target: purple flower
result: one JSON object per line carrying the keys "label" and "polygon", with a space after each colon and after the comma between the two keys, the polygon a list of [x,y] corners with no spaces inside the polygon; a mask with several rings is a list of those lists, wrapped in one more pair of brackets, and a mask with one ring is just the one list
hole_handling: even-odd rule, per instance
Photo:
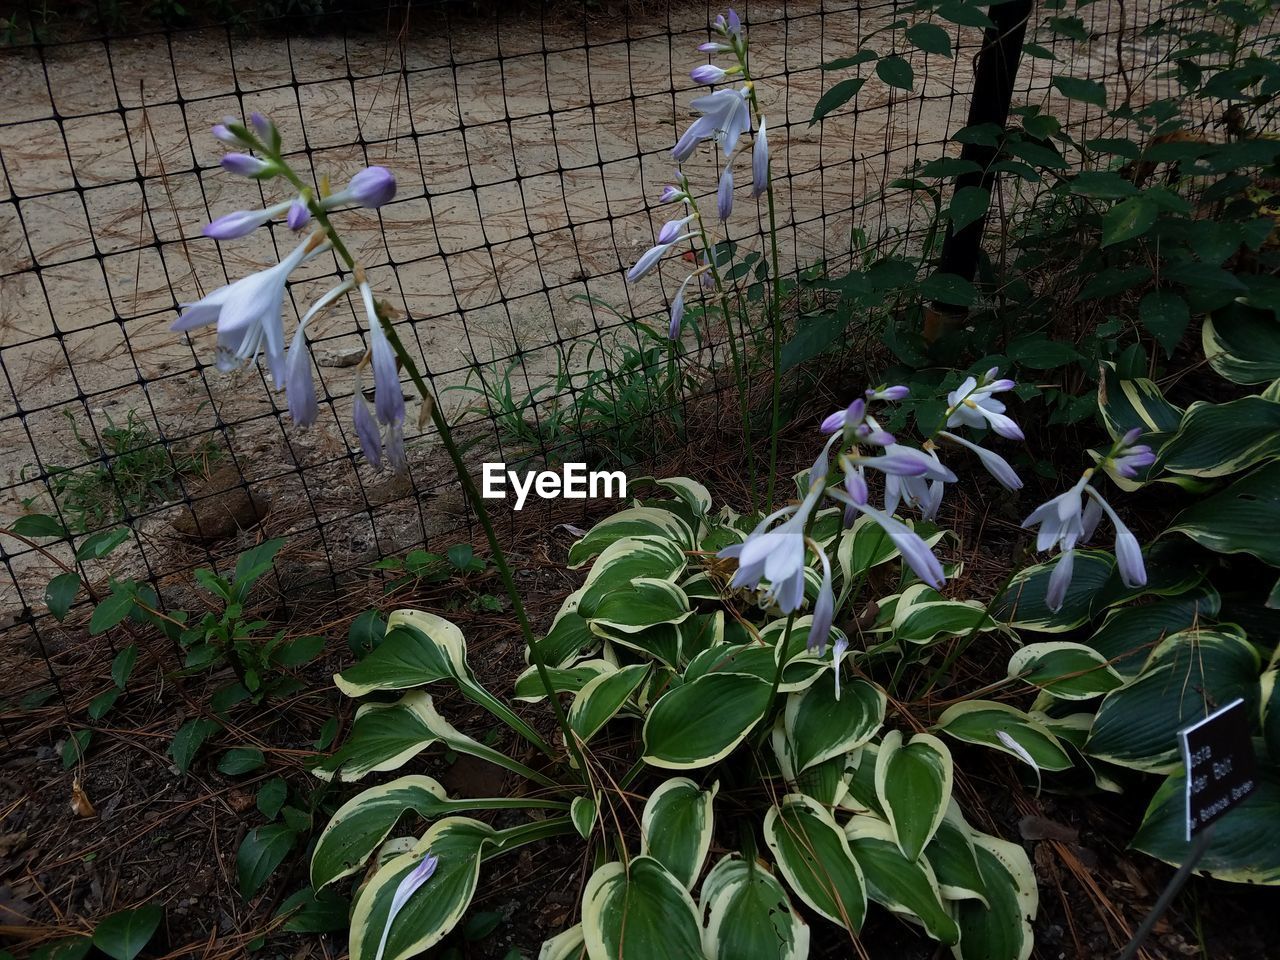
{"label": "purple flower", "polygon": [[278,135],[274,124],[260,112],[254,111],[250,116],[250,122],[255,131],[265,144],[271,145]]}
{"label": "purple flower", "polygon": [[275,175],[276,169],[274,165],[249,154],[233,152],[222,155],[220,163],[223,168],[234,175],[252,178],[262,178]]}
{"label": "purple flower", "polygon": [[241,147],[245,145],[244,139],[230,128],[235,122],[232,118],[228,117],[223,123],[216,124],[211,128],[211,132],[215,139],[229,146]]}
{"label": "purple flower", "polygon": [[285,385],[284,338],[282,312],[287,278],[301,262],[324,249],[325,245],[312,248],[310,238],[297,246],[282,262],[213,291],[199,301],[182,305],[183,311],[171,327],[173,331],[185,332],[213,323],[217,325],[217,366],[225,372],[252,360],[264,344],[271,377],[278,390]]}
{"label": "purple flower", "polygon": [[1123,583],[1130,588],[1145,586],[1147,578],[1141,547],[1137,539],[1122,521],[1107,501],[1091,486],[1086,485],[1085,491],[1112,523],[1116,533],[1114,548],[1118,569]]}
{"label": "purple flower", "polygon": [[752,194],[757,197],[766,192],[769,184],[769,151],[765,118],[761,117],[753,146],[752,167]]}
{"label": "purple flower", "polygon": [[362,170],[353,177],[346,189],[325,199],[324,208],[331,209],[350,203],[354,203],[370,209],[377,208],[388,202],[394,197],[396,190],[396,182],[393,174],[387,168],[380,166],[371,166]]}
{"label": "purple flower", "polygon": [[1002,486],[1011,491],[1021,489],[1023,484],[1020,478],[1007,461],[999,455],[957,435],[946,431],[941,431],[939,435],[969,449],[977,455],[981,464]]}
{"label": "purple flower", "polygon": [[1117,443],[1111,452],[1101,463],[1102,468],[1115,479],[1133,480],[1138,474],[1139,470],[1149,466],[1155,462],[1156,456],[1148,444],[1135,444],[1143,432],[1141,428],[1132,428]]}
{"label": "purple flower", "polygon": [[427,853],[419,863],[415,866],[401,879],[394,892],[374,960],[382,960],[391,926],[395,918],[415,892],[432,877],[438,865],[438,857]]}
{"label": "purple flower", "polygon": [[308,324],[338,299],[352,289],[353,283],[349,278],[330,290],[310,307],[300,321],[288,350],[285,379],[286,398],[290,415],[297,425],[304,427],[313,424],[318,414],[310,350],[306,330]]}
{"label": "purple flower", "polygon": [[711,53],[728,52],[732,50],[732,46],[722,43],[713,41],[701,44],[697,47],[698,51]]}
{"label": "purple flower", "polygon": [[682,283],[671,305],[669,332],[669,339],[673,341],[679,339],[685,308],[684,304],[686,289],[695,274],[690,274]]}
{"label": "purple flower", "polygon": [[807,639],[807,648],[811,650],[816,649],[824,653],[834,616],[834,595],[832,587],[832,573],[829,559],[823,551],[818,552],[823,572],[819,590],[814,604],[812,620]]}
{"label": "purple flower", "polygon": [[205,236],[221,241],[242,237],[252,232],[260,226],[280,215],[290,208],[291,201],[287,201],[261,210],[249,211],[238,211],[218,217],[205,226],[202,231]]}
{"label": "purple flower", "polygon": [[712,64],[705,64],[695,67],[691,72],[691,77],[696,83],[712,85],[722,82],[729,72]]}
{"label": "purple flower", "polygon": [[1061,609],[1073,575],[1074,563],[1074,549],[1067,549],[1061,553],[1051,573],[1046,590],[1045,603],[1049,610],[1055,613]]}
{"label": "purple flower", "polygon": [[681,239],[681,232],[688,223],[694,219],[693,214],[685,217],[666,222],[660,230],[657,237],[657,244],[669,245]]}
{"label": "purple flower", "polygon": [[750,109],[744,90],[721,89],[709,94],[693,99],[690,104],[700,115],[680,139],[673,150],[673,157],[682,162],[687,159],[702,140],[713,139],[720,144],[726,157],[731,156],[743,133],[751,128]]}
{"label": "purple flower", "polygon": [[717,212],[721,222],[727,222],[731,217],[733,205],[733,199],[734,181],[731,167],[726,165],[720,178],[717,194]]}
{"label": "purple flower", "polygon": [[936,590],[940,590],[945,582],[945,573],[941,564],[933,554],[923,539],[905,524],[893,517],[865,504],[855,508],[873,519],[888,536],[907,564],[921,580]]}
{"label": "purple flower", "polygon": [[353,424],[362,450],[367,460],[379,471],[382,466],[382,443],[381,432],[363,392],[361,375],[357,373],[356,384],[353,396]]}
{"label": "purple flower", "polygon": [[865,394],[868,401],[874,400],[897,401],[907,398],[910,394],[910,388],[903,385],[896,385],[892,386],[883,386],[879,388],[868,388]]}
{"label": "purple flower", "polygon": [[1038,526],[1036,546],[1036,551],[1046,551],[1056,545],[1064,551],[1073,549],[1084,533],[1083,515],[1083,490],[1087,482],[1087,474],[1072,488],[1037,507],[1021,524],[1024,529]]}
{"label": "purple flower", "polygon": [[301,230],[310,222],[311,212],[307,203],[300,197],[290,203],[287,216],[287,224],[290,230],[295,231]]}
{"label": "purple flower", "polygon": [[856,425],[862,423],[866,410],[866,402],[861,398],[857,398],[845,409],[836,411],[824,419],[819,428],[820,432],[825,435],[829,435],[841,430],[847,425]]}
{"label": "purple flower", "polygon": [[670,249],[670,244],[660,243],[648,249],[639,259],[634,266],[628,272],[626,276],[628,282],[635,282],[649,273]]}
{"label": "purple flower", "polygon": [[671,185],[666,185],[658,201],[664,204],[683,199],[686,195],[682,188]]}

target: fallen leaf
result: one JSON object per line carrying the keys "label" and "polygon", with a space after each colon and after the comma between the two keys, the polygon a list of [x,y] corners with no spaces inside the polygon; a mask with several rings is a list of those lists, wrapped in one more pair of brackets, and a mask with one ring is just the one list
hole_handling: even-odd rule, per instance
{"label": "fallen leaf", "polygon": [[71,791],[71,809],[76,816],[84,818],[97,817],[97,812],[77,778],[73,780]]}

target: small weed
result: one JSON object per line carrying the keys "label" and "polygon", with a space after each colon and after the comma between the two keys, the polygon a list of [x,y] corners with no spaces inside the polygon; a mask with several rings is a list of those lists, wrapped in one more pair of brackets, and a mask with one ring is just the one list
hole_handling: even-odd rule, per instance
{"label": "small weed", "polygon": [[73,416],[67,414],[77,445],[85,460],[97,461],[74,467],[50,465],[49,482],[52,493],[72,532],[83,532],[139,512],[151,505],[175,495],[179,489],[177,478],[206,472],[208,465],[220,459],[222,451],[208,438],[188,444],[166,442],[141,421],[134,411],[130,411],[124,424],[117,424],[108,417],[108,424],[100,431],[101,443],[83,435]]}

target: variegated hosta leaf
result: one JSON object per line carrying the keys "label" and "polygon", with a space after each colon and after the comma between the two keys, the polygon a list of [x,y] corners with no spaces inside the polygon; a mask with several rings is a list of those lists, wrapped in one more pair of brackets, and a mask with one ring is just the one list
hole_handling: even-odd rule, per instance
{"label": "variegated hosta leaf", "polygon": [[608,545],[594,561],[582,588],[569,598],[575,601],[573,610],[588,620],[594,617],[600,604],[613,593],[628,590],[636,578],[661,579],[676,583],[688,563],[684,550],[671,540],[653,536],[641,536],[620,539]]}
{"label": "variegated hosta leaf", "polygon": [[953,818],[954,798],[951,806],[925,851],[925,855],[937,879],[942,896],[950,900],[973,899],[979,900],[985,907],[988,903],[983,880],[969,829],[957,818]]}
{"label": "variegated hosta leaf", "polygon": [[842,810],[855,814],[872,813],[887,820],[876,792],[875,781],[875,772],[878,758],[879,746],[874,740],[849,753],[846,758],[846,773],[847,791],[839,805]]}
{"label": "variegated hosta leaf", "polygon": [[971,837],[987,896],[987,905],[973,898],[955,902],[955,915],[960,931],[960,941],[952,949],[957,960],[1029,960],[1034,944],[1032,924],[1038,908],[1038,889],[1031,865],[1022,847],[976,831]]}
{"label": "variegated hosta leaf", "polygon": [[1216,616],[1220,608],[1220,600],[1216,591],[1209,588],[1194,590],[1182,596],[1159,600],[1140,606],[1125,607],[1112,610],[1095,633],[1087,639],[1086,644],[1107,659],[1111,667],[1126,679],[1137,676],[1157,643],[1166,636]]}
{"label": "variegated hosta leaf", "polygon": [[[565,668],[585,652],[598,646],[599,638],[591,632],[587,621],[577,610],[584,592],[581,588],[567,597],[546,635],[538,641],[540,653],[545,663],[552,667]],[[529,662],[529,654],[526,650],[525,660]]]}
{"label": "variegated hosta leaf", "polygon": [[974,631],[985,632],[996,629],[999,625],[987,614],[984,606],[976,601],[965,602],[945,600],[904,605],[900,600],[895,610],[892,626],[894,638],[899,641],[920,644],[928,643],[939,636],[967,635]]}
{"label": "variegated hosta leaf", "polygon": [[1157,385],[1148,379],[1123,380],[1118,376],[1114,362],[1103,362],[1100,366],[1098,404],[1105,424],[1113,440],[1119,438],[1133,428],[1140,428],[1144,434],[1170,434],[1177,429],[1182,417],[1182,410],[1166,401]]}
{"label": "variegated hosta leaf", "polygon": [[724,643],[725,627],[725,614],[723,610],[717,610],[711,613],[696,613],[679,625],[681,659],[686,662],[690,659],[707,650]]}
{"label": "variegated hosta leaf", "polygon": [[1015,652],[1008,665],[1008,676],[1036,686],[1062,700],[1086,700],[1108,692],[1122,685],[1124,681],[1108,664],[1105,657],[1088,645],[1065,642],[1043,642],[1026,646]]}
{"label": "variegated hosta leaf", "polygon": [[826,673],[806,690],[788,696],[784,712],[784,728],[793,777],[827,760],[844,754],[868,741],[879,731],[884,719],[887,699],[883,691],[871,682],[857,678],[843,684],[840,697],[836,698],[836,676],[834,670]]}
{"label": "variegated hosta leaf", "polygon": [[388,835],[404,813],[411,809],[425,820],[433,820],[450,813],[484,809],[565,809],[562,802],[512,798],[465,799],[450,800],[442,786],[432,778],[420,775],[409,775],[365,790],[349,800],[336,811],[319,837],[312,855],[310,872],[312,887],[318,891],[334,881],[358,871]]}
{"label": "variegated hosta leaf", "polygon": [[1060,558],[1055,556],[1051,562],[1027,567],[1016,574],[1006,589],[991,607],[991,615],[995,620],[1013,628],[1040,632],[1059,633],[1077,628],[1089,619],[1094,596],[1111,576],[1116,561],[1110,554],[1091,550],[1076,550],[1073,576],[1062,605],[1056,613],[1047,608],[1045,598],[1053,568]]}
{"label": "variegated hosta leaf", "polygon": [[879,746],[874,776],[876,794],[899,847],[908,860],[917,861],[946,813],[950,800],[954,774],[953,763],[949,750],[938,738],[929,734],[918,734],[905,744],[900,730],[891,730],[884,736]]}
{"label": "variegated hosta leaf", "polygon": [[570,707],[568,718],[570,725],[581,743],[586,743],[611,719],[624,707],[628,700],[649,674],[651,667],[647,664],[634,664],[597,675],[579,691]]}
{"label": "variegated hosta leaf", "polygon": [[538,956],[538,960],[587,960],[587,952],[581,923],[577,923],[554,937],[545,941],[541,946]]}
{"label": "variegated hosta leaf", "polygon": [[621,631],[599,620],[591,620],[592,632],[606,641],[605,649],[610,651],[613,646],[621,646],[640,653],[647,659],[656,660],[661,664],[674,669],[680,663],[682,635],[679,624],[661,623],[632,632]]}
{"label": "variegated hosta leaf", "polygon": [[712,497],[706,486],[699,482],[687,477],[674,477],[655,479],[655,484],[671,491],[688,507],[692,516],[702,521],[709,515],[712,504]]}
{"label": "variegated hosta leaf", "polygon": [[538,732],[477,681],[466,660],[466,643],[460,630],[452,622],[423,611],[401,609],[389,614],[384,642],[353,667],[334,677],[335,685],[348,696],[359,697],[374,691],[408,689],[444,679],[451,679],[463,693],[533,743],[545,747],[546,743]]}
{"label": "variegated hosta leaf", "polygon": [[1160,448],[1156,470],[1160,467],[1176,473],[1208,478],[1222,477],[1243,471],[1256,464],[1280,455],[1280,404],[1257,396],[1249,396],[1219,404],[1196,402],[1186,411],[1177,433]]}
{"label": "variegated hosta leaf", "polygon": [[768,811],[764,825],[765,839],[783,876],[792,890],[815,911],[852,933],[860,930],[866,911],[866,895],[864,879],[842,831],[830,813],[815,801],[801,794],[790,794]]}
{"label": "variegated hosta leaf", "polygon": [[1215,371],[1227,379],[1240,384],[1264,383],[1280,377],[1280,330],[1271,311],[1254,309],[1236,302],[1205,317],[1202,326],[1202,345],[1206,358]]}
{"label": "variegated hosta leaf", "polygon": [[1260,687],[1260,712],[1261,730],[1271,756],[1280,759],[1280,646],[1276,647],[1267,670],[1262,675]]}
{"label": "variegated hosta leaf", "polygon": [[575,569],[580,567],[615,541],[626,538],[641,536],[654,536],[674,541],[683,549],[691,549],[695,545],[693,533],[683,519],[671,511],[651,506],[644,506],[625,509],[600,521],[581,539],[569,549],[568,566]]}
{"label": "variegated hosta leaf", "polygon": [[[949,707],[938,719],[935,729],[961,741],[992,748],[1026,762],[1019,748],[1030,756],[1039,770],[1060,771],[1071,767],[1070,758],[1056,737],[1043,724],[1014,707],[1000,702],[975,700],[962,702]],[[1009,740],[1017,744],[1016,748],[1010,745]]]}
{"label": "variegated hosta leaf", "polygon": [[[1280,885],[1280,844],[1276,840],[1276,830],[1280,820],[1280,768],[1262,758],[1264,751],[1259,751],[1259,771],[1254,792],[1214,824],[1212,836],[1195,872],[1221,880],[1253,884]],[[1186,838],[1186,781],[1183,773],[1176,773],[1165,780],[1151,800],[1139,829],[1132,843],[1133,848],[1171,864],[1182,864],[1191,847]]]}
{"label": "variegated hosta leaf", "polygon": [[625,590],[619,590],[604,597],[598,605],[590,623],[595,633],[596,624],[606,628],[609,634],[624,634],[635,633],[660,624],[677,624],[688,618],[692,613],[687,596],[678,585],[662,579],[636,577]]}
{"label": "variegated hosta leaf", "polygon": [[732,855],[725,855],[712,869],[703,881],[698,908],[704,919],[703,950],[707,960],[807,960],[809,949],[809,928],[795,913],[781,883],[759,862],[749,863]]}
{"label": "variegated hosta leaf", "polygon": [[718,781],[704,792],[689,778],[679,777],[667,780],[656,788],[646,802],[642,816],[642,853],[657,860],[687,889],[692,889],[700,873],[711,842],[714,826],[713,802],[718,789]]}
{"label": "variegated hosta leaf", "polygon": [[353,906],[349,937],[350,960],[374,960],[390,912],[392,900],[401,881],[429,855],[438,856],[438,866],[428,882],[405,902],[393,919],[387,937],[382,960],[403,960],[420,955],[450,932],[463,916],[475,892],[484,847],[493,841],[495,831],[486,824],[460,817],[453,817],[434,823],[410,852],[394,859],[378,870],[370,882],[357,893]]}
{"label": "variegated hosta leaf", "polygon": [[573,799],[570,811],[570,817],[577,832],[584,840],[589,838],[596,820],[598,807],[596,800],[592,797],[584,796],[578,796]]}
{"label": "variegated hosta leaf", "polygon": [[710,673],[668,691],[651,708],[644,725],[645,762],[653,766],[675,769],[691,769],[710,765],[727,755],[741,742],[764,715],[770,705],[771,683],[759,677],[740,673]]}
{"label": "variegated hosta leaf", "polygon": [[1235,480],[1226,488],[1197,502],[1180,514],[1168,530],[1184,534],[1202,546],[1219,553],[1248,553],[1273,566],[1280,566],[1280,538],[1274,534],[1280,527],[1280,461],[1272,461]]}
{"label": "variegated hosta leaf", "polygon": [[1109,693],[1101,704],[1085,747],[1089,756],[1152,773],[1172,773],[1181,765],[1177,731],[1200,719],[1217,706],[1243,695],[1251,712],[1258,708],[1260,660],[1255,649],[1234,626],[1225,625],[1213,628],[1184,630],[1165,639],[1155,650],[1141,674],[1124,686]]}
{"label": "variegated hosta leaf", "polygon": [[927,859],[912,860],[904,856],[898,845],[893,829],[885,821],[869,816],[854,816],[845,827],[846,838],[865,879],[869,898],[892,912],[908,917],[921,924],[931,937],[945,944],[955,944],[959,937],[959,930],[943,903],[938,881]]}
{"label": "variegated hosta leaf", "polygon": [[[583,661],[570,667],[553,667],[548,670],[555,692],[560,693],[564,692],[575,693],[582,689],[592,679],[604,673],[615,671],[618,665],[607,660],[598,658]],[[521,673],[514,683],[514,698],[520,700],[530,702],[539,702],[545,699],[546,693],[536,667],[531,666]]]}
{"label": "variegated hosta leaf", "polygon": [[585,887],[582,904],[582,927],[589,956],[594,960],[704,960],[696,907],[685,888],[655,859],[645,856],[633,857],[626,865],[614,861],[595,870]]}
{"label": "variegated hosta leaf", "polygon": [[546,776],[458,731],[435,710],[431,697],[420,691],[411,691],[394,704],[366,703],[358,709],[349,738],[342,748],[313,769],[314,774],[324,780],[357,781],[371,772],[396,769],[438,740],[454,751],[481,758],[546,786],[556,786]]}

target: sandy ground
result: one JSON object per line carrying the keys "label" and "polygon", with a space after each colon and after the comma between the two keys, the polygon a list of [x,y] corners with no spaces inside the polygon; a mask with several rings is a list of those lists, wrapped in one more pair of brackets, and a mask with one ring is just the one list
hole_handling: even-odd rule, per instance
{"label": "sandy ground", "polygon": [[[686,75],[706,34],[704,7],[647,19],[442,22],[420,13],[402,35],[251,38],[216,30],[0,52],[4,107],[0,131],[0,349],[7,389],[0,390],[1,518],[48,506],[41,471],[74,457],[68,412],[86,435],[133,410],[167,438],[212,433],[246,481],[266,487],[299,529],[314,532],[338,568],[420,539],[434,529],[420,495],[437,483],[428,439],[419,441],[410,486],[349,458],[351,363],[362,347],[351,308],[332,312],[313,328],[324,402],[319,423],[304,434],[281,422],[261,372],[222,375],[212,368],[212,333],[186,340],[168,331],[177,306],[271,261],[293,242],[283,226],[219,246],[199,234],[209,217],[263,202],[258,187],[222,172],[208,126],[224,115],[260,110],[276,120],[300,164],[340,185],[366,161],[388,165],[399,179],[398,198],[379,212],[353,211],[337,219],[378,291],[404,313],[405,332],[440,387],[459,385],[479,362],[515,363],[518,394],[556,368],[556,342],[607,343],[620,329],[616,315],[583,301],[583,293],[657,325],[683,275],[678,259],[634,287],[621,278],[669,214],[655,202],[673,167],[668,152],[695,89]],[[921,220],[905,196],[881,197],[881,187],[912,164],[942,154],[948,132],[963,126],[978,31],[964,30],[956,59],[914,57],[917,89],[907,97],[872,78],[851,106],[812,127],[808,122],[820,93],[849,72],[823,72],[820,64],[856,50],[855,38],[887,24],[893,10],[797,0],[749,10],[753,60],[773,145],[786,270],[821,259],[836,267],[849,263],[854,226],[879,239],[900,236]],[[1114,74],[1121,6],[1101,1],[1077,11],[1098,37],[1087,43],[1056,40],[1060,72],[1092,77]],[[158,576],[208,559],[174,537],[168,508],[134,524],[151,573]],[[6,540],[10,553],[0,587],[4,608],[42,607],[39,557]],[[298,270],[290,290],[291,316],[332,283],[337,265],[326,255]],[[748,249],[760,248],[760,207],[740,188],[730,234]],[[1051,64],[1026,59],[1019,80],[1019,102],[1046,102]],[[708,194],[715,189],[715,157],[705,148],[685,169]],[[373,518],[366,506],[413,492],[398,515]],[[1131,71],[1161,51],[1124,44],[1119,47]],[[1079,104],[1058,103],[1059,114],[1087,122]],[[740,186],[750,180],[746,153],[736,158]],[[467,395],[450,391],[446,401],[456,414]],[[277,184],[266,184],[266,201],[286,197]]]}

